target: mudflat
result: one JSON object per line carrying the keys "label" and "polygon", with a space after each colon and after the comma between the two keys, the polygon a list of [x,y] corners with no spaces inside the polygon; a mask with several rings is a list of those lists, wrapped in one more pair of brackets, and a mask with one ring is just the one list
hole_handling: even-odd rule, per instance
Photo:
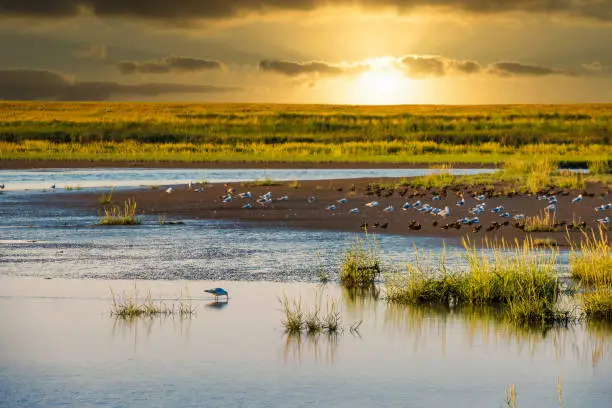
{"label": "mudflat", "polygon": [[[251,183],[232,183],[180,185],[172,186],[172,191],[167,193],[168,185],[112,192],[112,205],[122,205],[128,198],[136,201],[138,214],[158,215],[169,220],[194,219],[220,219],[304,229],[350,231],[359,232],[367,228],[368,232],[425,236],[442,236],[454,239],[469,236],[480,242],[481,238],[514,240],[529,237],[536,239],[550,239],[560,246],[568,245],[568,240],[580,239],[583,233],[601,227],[597,220],[612,215],[611,209],[596,212],[595,208],[612,201],[612,197],[606,187],[597,183],[588,183],[585,190],[556,189],[542,193],[555,196],[558,201],[554,215],[555,231],[537,232],[525,232],[520,225],[525,221],[512,219],[515,215],[533,216],[545,214],[549,201],[538,198],[538,194],[520,194],[511,192],[502,184],[491,187],[462,185],[443,189],[432,189],[395,186],[396,179],[366,179],[284,182],[270,182],[268,186]],[[48,197],[55,204],[89,209],[94,213],[103,212],[99,193],[76,192]],[[422,207],[426,205],[444,210],[447,206],[450,213],[446,217],[416,210],[414,205],[420,201]],[[488,206],[482,213],[474,214],[469,211],[483,202]],[[259,204],[256,199],[268,193],[272,201],[265,205]],[[457,221],[466,217],[473,219],[477,216],[478,222],[463,223]],[[240,198],[239,194],[250,192],[251,198]],[[232,196],[231,202],[223,202],[229,191]],[[571,203],[578,195],[582,195],[582,202]],[[492,209],[503,205],[503,209],[496,214]],[[463,206],[457,205],[461,198],[466,202]],[[370,207],[366,205],[375,201],[378,205]],[[403,209],[404,203],[410,203],[410,208]],[[511,217],[505,218],[500,215],[507,212]],[[484,200],[477,200],[480,195],[485,195]],[[253,208],[242,208],[249,203]],[[606,233],[610,235],[609,226]]]}

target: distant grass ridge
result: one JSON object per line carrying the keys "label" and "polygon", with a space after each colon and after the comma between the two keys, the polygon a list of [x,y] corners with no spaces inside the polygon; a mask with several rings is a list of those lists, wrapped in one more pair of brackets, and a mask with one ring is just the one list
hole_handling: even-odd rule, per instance
{"label": "distant grass ridge", "polygon": [[512,157],[522,157],[529,161],[534,157],[546,156],[556,161],[588,163],[592,171],[599,174],[610,172],[612,153],[612,105],[573,105],[539,106],[532,105],[482,106],[385,106],[378,107],[301,105],[116,103],[9,102],[0,102],[0,160],[48,160],[204,162],[218,161],[281,162],[464,163],[501,163]]}

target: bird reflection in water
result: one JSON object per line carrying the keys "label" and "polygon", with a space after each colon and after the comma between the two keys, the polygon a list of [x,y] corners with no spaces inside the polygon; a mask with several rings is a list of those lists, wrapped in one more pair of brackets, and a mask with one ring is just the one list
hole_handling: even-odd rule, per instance
{"label": "bird reflection in water", "polygon": [[228,306],[229,302],[228,300],[224,300],[220,301],[213,301],[209,303],[205,304],[207,308],[216,309],[220,310]]}

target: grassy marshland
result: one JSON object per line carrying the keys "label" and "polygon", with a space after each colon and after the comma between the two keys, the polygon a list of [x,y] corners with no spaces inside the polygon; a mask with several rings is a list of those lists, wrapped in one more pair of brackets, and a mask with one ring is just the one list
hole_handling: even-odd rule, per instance
{"label": "grassy marshland", "polygon": [[177,315],[183,317],[189,317],[195,314],[195,308],[190,301],[185,301],[182,296],[182,290],[178,304],[173,304],[169,306],[160,301],[158,302],[153,301],[151,291],[148,291],[144,297],[140,298],[135,284],[131,294],[124,294],[121,296],[116,295],[111,288],[112,302],[111,315],[123,319],[130,319],[140,317],[149,317]]}
{"label": "grassy marshland", "polygon": [[381,274],[381,262],[378,256],[377,243],[375,238],[369,240],[366,234],[366,238],[357,237],[353,244],[345,253],[343,261],[341,265],[340,278],[341,283],[348,288],[361,287],[366,287],[374,285],[375,279]]}
{"label": "grassy marshland", "polygon": [[137,204],[134,200],[128,199],[124,204],[123,208],[118,206],[106,207],[104,209],[104,216],[100,218],[98,224],[107,226],[116,225],[136,225],[141,223],[141,219],[136,214]]}
{"label": "grassy marshland", "polygon": [[546,156],[555,161],[584,162],[590,160],[595,170],[605,169],[612,155],[610,140],[612,117],[609,105],[568,105],[546,106],[529,105],[495,106],[362,106],[207,104],[2,102],[0,106],[0,160],[84,160],[201,162],[205,161],[427,163],[501,163],[512,157],[530,158]]}

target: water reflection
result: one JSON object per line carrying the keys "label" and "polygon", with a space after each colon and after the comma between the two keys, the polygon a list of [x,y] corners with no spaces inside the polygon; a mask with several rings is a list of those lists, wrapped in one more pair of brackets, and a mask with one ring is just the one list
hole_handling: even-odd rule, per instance
{"label": "water reflection", "polygon": [[228,306],[229,302],[228,300],[223,300],[219,301],[213,301],[209,303],[205,304],[207,308],[220,310]]}
{"label": "water reflection", "polygon": [[164,332],[170,327],[172,331],[180,338],[184,340],[188,340],[191,330],[192,318],[188,316],[158,315],[160,316],[133,317],[129,318],[113,317],[113,322],[111,332],[111,339],[121,341],[125,343],[131,342],[133,354],[136,355],[138,347],[143,341],[148,342],[154,334],[154,332]]}
{"label": "water reflection", "polygon": [[448,339],[456,336],[457,329],[461,328],[464,333],[466,351],[481,347],[503,350],[511,347],[516,349],[519,356],[525,353],[532,359],[538,355],[550,351],[556,361],[566,359],[570,352],[579,364],[590,363],[594,369],[612,350],[612,325],[592,322],[549,327],[526,327],[509,324],[502,311],[489,307],[463,307],[459,308],[414,306],[407,306],[390,303],[386,306],[385,321],[385,328],[395,335],[400,335],[412,340],[415,351],[424,351],[425,347],[437,341],[439,345],[441,354],[444,358],[447,353]]}
{"label": "water reflection", "polygon": [[284,361],[287,363],[291,361],[301,363],[304,357],[311,359],[315,362],[333,363],[335,359],[338,346],[338,342],[339,334],[327,332],[315,333],[314,334],[297,332],[298,333],[286,333],[283,354]]}

